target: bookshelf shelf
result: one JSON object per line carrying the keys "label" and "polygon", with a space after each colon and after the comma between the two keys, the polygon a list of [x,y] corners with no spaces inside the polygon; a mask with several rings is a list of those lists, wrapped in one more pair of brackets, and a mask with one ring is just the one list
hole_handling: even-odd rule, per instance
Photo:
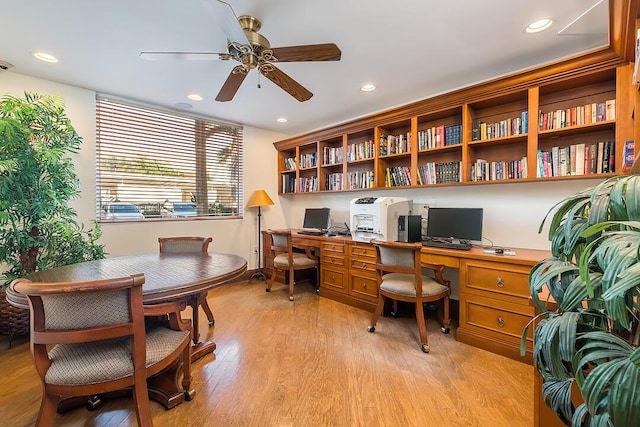
{"label": "bookshelf shelf", "polygon": [[[526,76],[514,75],[401,107],[331,128],[274,143],[278,156],[281,194],[315,192],[358,191],[371,189],[490,184],[509,182],[529,182],[611,176],[622,170],[624,142],[634,138],[634,98],[620,89],[633,73],[633,64],[592,66],[576,62],[575,69],[568,69],[566,65],[549,66]],[[569,171],[561,170],[559,163],[562,151],[569,162]],[[585,118],[590,107],[592,116]],[[295,179],[292,192],[291,177]],[[582,162],[584,166],[573,167]]]}

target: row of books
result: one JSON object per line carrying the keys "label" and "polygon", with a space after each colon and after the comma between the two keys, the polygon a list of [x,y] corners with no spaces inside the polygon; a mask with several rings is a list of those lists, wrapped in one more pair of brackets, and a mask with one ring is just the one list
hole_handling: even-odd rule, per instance
{"label": "row of books", "polygon": [[398,166],[386,168],[385,175],[385,187],[402,186],[407,186],[411,185],[410,172],[410,168],[407,166]]}
{"label": "row of books", "polygon": [[338,190],[343,190],[343,174],[341,173],[331,173],[326,176],[326,189],[331,191]]}
{"label": "row of books", "polygon": [[475,141],[491,139],[524,134],[528,132],[528,111],[522,111],[520,117],[504,119],[494,123],[486,123],[481,120],[474,120],[472,123],[472,140]]}
{"label": "row of books", "polygon": [[295,174],[283,174],[282,177],[282,192],[285,193],[294,193],[296,189],[296,181]]}
{"label": "row of books", "polygon": [[615,120],[616,116],[615,99],[611,99],[604,102],[587,104],[579,106],[547,112],[539,111],[539,121],[538,125],[540,131],[547,130],[558,129],[567,127],[585,125],[604,121]]}
{"label": "row of books", "polygon": [[312,176],[308,177],[300,177],[299,179],[298,192],[314,192],[318,191],[318,180],[317,176]]}
{"label": "row of books", "polygon": [[348,146],[347,160],[352,161],[370,159],[374,157],[374,153],[375,147],[372,139],[367,141],[350,144]]}
{"label": "row of books", "polygon": [[284,159],[285,167],[288,170],[295,170],[296,168],[296,159],[294,158],[286,158]]}
{"label": "row of books", "polygon": [[453,145],[458,145],[462,143],[462,124],[446,125],[442,125],[418,131],[418,149],[423,150],[436,148]]}
{"label": "row of books", "polygon": [[322,151],[323,155],[323,165],[332,164],[336,164],[344,162],[343,147],[324,147]]}
{"label": "row of books", "polygon": [[496,161],[490,162],[483,159],[477,159],[475,163],[471,165],[471,181],[489,181],[515,179],[522,179],[527,178],[528,174],[527,165],[527,157],[523,157],[519,160],[505,161]]}
{"label": "row of books", "polygon": [[374,188],[375,184],[373,171],[365,171],[361,172],[347,172],[347,189],[359,189]]}
{"label": "row of books", "polygon": [[313,152],[314,153],[309,153],[300,155],[300,168],[306,168],[315,167],[317,164],[317,153]]}
{"label": "row of books", "polygon": [[555,146],[549,151],[538,150],[538,158],[537,162],[538,170],[537,177],[544,177],[597,174],[604,173],[615,172],[615,145],[614,141],[600,141],[602,142],[573,144],[565,147],[559,147]]}
{"label": "row of books", "polygon": [[429,162],[424,165],[418,167],[418,184],[422,185],[455,182],[461,182],[461,161],[453,161],[451,162],[445,162],[441,163]]}
{"label": "row of books", "polygon": [[384,134],[380,135],[379,141],[380,153],[381,156],[397,154],[406,153],[410,152],[411,146],[411,133],[407,132],[406,134],[394,135],[388,135]]}

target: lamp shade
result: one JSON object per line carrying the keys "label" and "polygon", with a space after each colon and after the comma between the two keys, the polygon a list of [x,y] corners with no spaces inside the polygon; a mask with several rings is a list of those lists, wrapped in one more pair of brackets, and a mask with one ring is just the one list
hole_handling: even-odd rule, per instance
{"label": "lamp shade", "polygon": [[246,207],[256,207],[270,205],[274,205],[274,203],[267,193],[263,190],[255,190],[251,195],[247,203]]}

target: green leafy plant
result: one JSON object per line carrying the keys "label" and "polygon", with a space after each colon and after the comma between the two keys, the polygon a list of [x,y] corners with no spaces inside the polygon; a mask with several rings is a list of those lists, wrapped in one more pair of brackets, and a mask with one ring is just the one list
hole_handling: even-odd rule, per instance
{"label": "green leafy plant", "polygon": [[26,92],[23,97],[5,96],[0,99],[0,263],[9,267],[1,276],[5,285],[15,278],[24,276],[36,271],[87,260],[104,258],[104,248],[96,242],[102,233],[95,221],[92,228],[88,230],[76,220],[77,212],[67,204],[71,199],[79,196],[79,183],[70,154],[79,152],[81,137],[77,134],[65,112],[61,97]]}
{"label": "green leafy plant", "polygon": [[[545,402],[565,424],[576,426],[593,426],[638,427],[640,420],[640,330],[639,326],[640,268],[640,175],[624,175],[610,178],[598,185],[579,192],[555,205],[547,214],[540,227],[541,232],[545,222],[551,217],[549,229],[552,257],[542,261],[532,268],[529,278],[531,297],[541,314],[524,329],[520,353],[524,354],[527,328],[536,322],[533,353],[534,363],[543,380],[542,390]],[[577,387],[582,397],[582,402],[571,402],[572,389]],[[548,295],[555,301],[552,305],[540,295]]]}

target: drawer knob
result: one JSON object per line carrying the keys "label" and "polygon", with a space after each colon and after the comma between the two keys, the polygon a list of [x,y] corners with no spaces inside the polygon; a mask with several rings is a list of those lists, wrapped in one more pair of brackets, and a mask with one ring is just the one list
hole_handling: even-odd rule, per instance
{"label": "drawer knob", "polygon": [[367,264],[363,262],[362,265],[362,269],[365,270],[367,269]]}
{"label": "drawer knob", "polygon": [[335,259],[333,256],[331,259],[331,263],[335,263]]}
{"label": "drawer knob", "polygon": [[336,279],[334,275],[331,276],[331,281],[334,282],[336,281]]}
{"label": "drawer knob", "polygon": [[367,284],[365,283],[363,283],[362,286],[363,289],[367,289]]}
{"label": "drawer knob", "polygon": [[498,287],[503,288],[504,286],[504,279],[500,277],[497,277],[496,282]]}
{"label": "drawer knob", "polygon": [[504,327],[504,324],[505,322],[503,317],[498,317],[497,319],[497,323],[499,327]]}
{"label": "drawer knob", "polygon": [[362,251],[362,255],[366,255],[366,251],[364,248]]}

